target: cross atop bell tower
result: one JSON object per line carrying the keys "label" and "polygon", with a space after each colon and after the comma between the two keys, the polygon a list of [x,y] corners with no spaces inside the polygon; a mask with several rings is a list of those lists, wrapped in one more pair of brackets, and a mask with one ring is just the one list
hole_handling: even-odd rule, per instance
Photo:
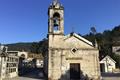
{"label": "cross atop bell tower", "polygon": [[53,0],[52,4],[49,6],[48,13],[48,34],[54,34],[55,36],[55,34],[59,35],[63,35],[64,33],[64,8],[61,3],[57,0]]}
{"label": "cross atop bell tower", "polygon": [[59,1],[57,0],[53,0],[54,5],[55,4],[59,3]]}

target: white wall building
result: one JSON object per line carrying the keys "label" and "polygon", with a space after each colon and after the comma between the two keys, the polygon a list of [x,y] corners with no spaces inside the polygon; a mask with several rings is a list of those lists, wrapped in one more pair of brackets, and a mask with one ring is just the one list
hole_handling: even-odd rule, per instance
{"label": "white wall building", "polygon": [[102,71],[104,73],[105,71],[105,73],[110,72],[110,73],[114,71],[116,68],[116,62],[109,56],[104,57],[100,62],[101,73]]}
{"label": "white wall building", "polygon": [[14,52],[10,51],[11,52],[7,51],[7,48],[5,47],[1,49],[0,50],[0,80],[13,78],[14,77],[18,76],[18,52]]}
{"label": "white wall building", "polygon": [[38,68],[42,68],[43,66],[43,60],[37,59],[36,62],[36,67]]}
{"label": "white wall building", "polygon": [[120,46],[113,46],[112,48],[112,52],[116,54],[120,55]]}
{"label": "white wall building", "polygon": [[18,76],[18,60],[19,62],[18,52],[16,51],[9,51],[7,52],[8,56],[7,59],[7,63],[6,70],[7,68],[6,73],[6,74],[8,78],[12,78]]}
{"label": "white wall building", "polygon": [[20,57],[23,56],[26,60],[28,57],[28,52],[22,51],[21,53],[19,50],[18,56]]}

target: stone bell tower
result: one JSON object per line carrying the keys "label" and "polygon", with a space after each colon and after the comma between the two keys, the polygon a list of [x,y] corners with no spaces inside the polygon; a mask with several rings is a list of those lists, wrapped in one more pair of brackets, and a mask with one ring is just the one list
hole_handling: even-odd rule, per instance
{"label": "stone bell tower", "polygon": [[48,25],[49,29],[48,27],[49,31],[48,29],[49,34],[53,34],[62,35],[64,34],[64,8],[63,7],[58,0],[54,0],[50,6],[48,10],[48,15],[49,19],[48,22],[49,20]]}
{"label": "stone bell tower", "polygon": [[48,10],[48,80],[58,80],[60,77],[62,73],[61,72],[61,56],[60,58],[62,51],[59,49],[63,48],[61,46],[62,43],[63,45],[64,30],[64,8],[60,3],[58,0],[53,0],[53,1]]}

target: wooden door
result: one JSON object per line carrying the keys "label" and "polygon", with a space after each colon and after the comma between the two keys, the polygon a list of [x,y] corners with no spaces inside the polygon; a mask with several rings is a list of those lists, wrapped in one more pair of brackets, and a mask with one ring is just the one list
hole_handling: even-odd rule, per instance
{"label": "wooden door", "polygon": [[81,79],[80,78],[80,64],[78,63],[71,63],[70,66],[70,79],[75,80]]}
{"label": "wooden door", "polygon": [[105,70],[105,64],[104,63],[100,63],[100,68],[101,72],[103,72],[104,74]]}

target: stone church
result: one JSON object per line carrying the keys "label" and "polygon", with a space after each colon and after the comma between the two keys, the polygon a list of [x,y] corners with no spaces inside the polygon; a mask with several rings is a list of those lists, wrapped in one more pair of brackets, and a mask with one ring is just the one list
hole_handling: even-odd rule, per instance
{"label": "stone church", "polygon": [[56,0],[54,0],[50,6],[49,5],[48,12],[48,52],[45,57],[45,73],[47,74],[48,80],[84,80],[85,78],[89,78],[93,80],[99,80],[100,78],[100,73],[99,56],[99,50],[89,41],[77,34],[72,32],[73,33],[67,34],[69,35],[64,35],[64,8],[60,2]]}

